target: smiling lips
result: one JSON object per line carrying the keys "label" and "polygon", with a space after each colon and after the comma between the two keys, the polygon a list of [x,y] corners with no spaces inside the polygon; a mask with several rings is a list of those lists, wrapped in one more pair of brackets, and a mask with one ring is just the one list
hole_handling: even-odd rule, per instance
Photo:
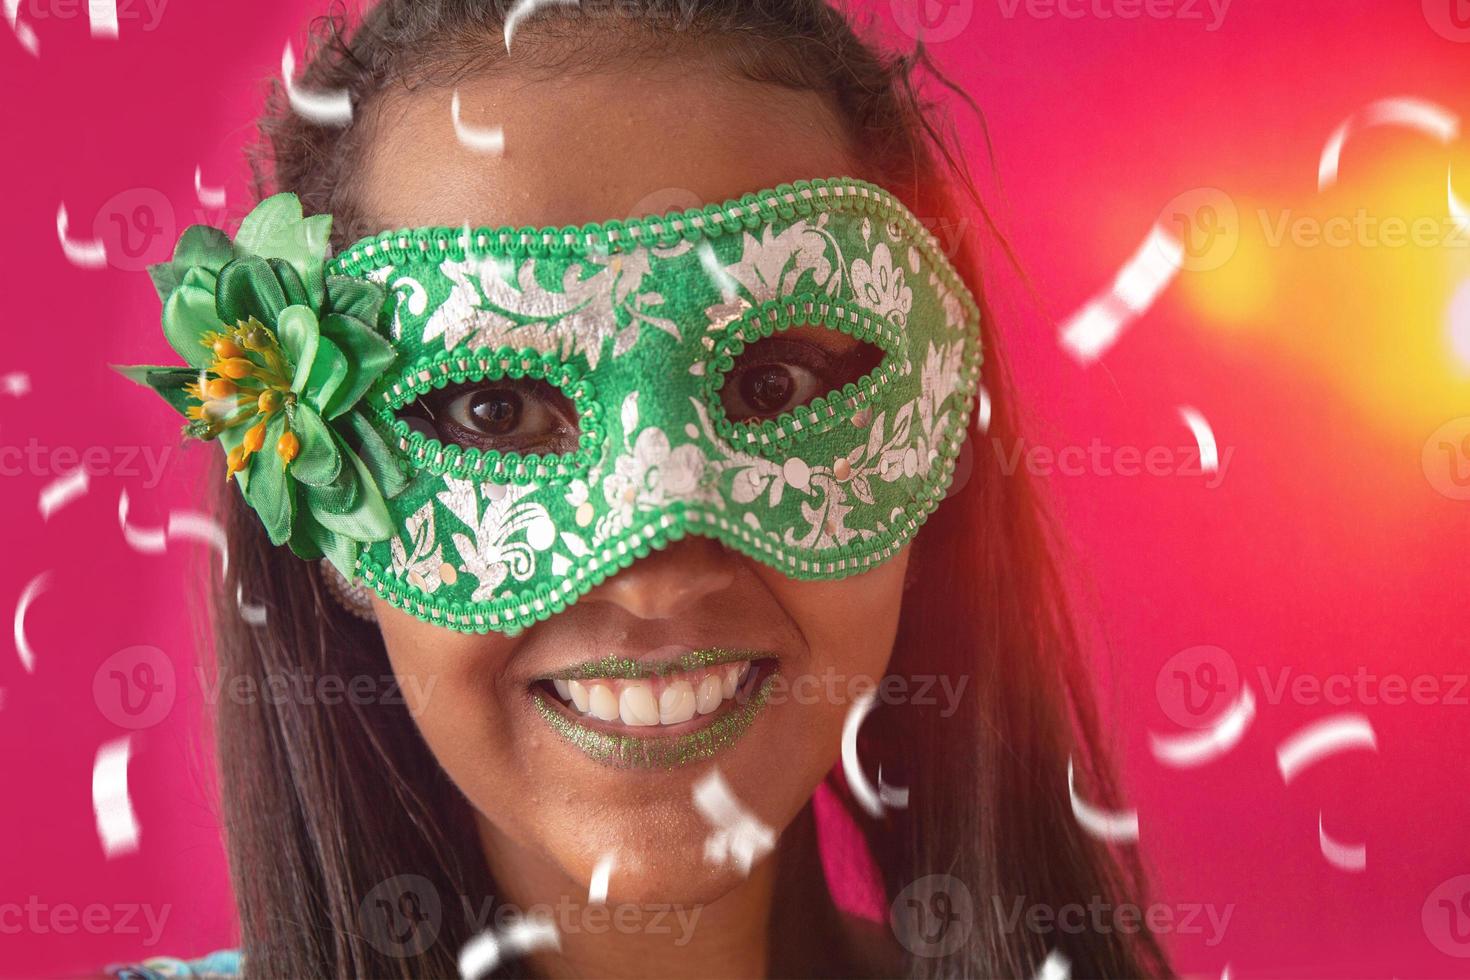
{"label": "smiling lips", "polygon": [[770,651],[711,648],[686,651],[674,660],[650,661],[611,656],[539,678],[531,684],[532,705],[552,729],[598,763],[621,768],[673,768],[715,755],[738,740],[766,704],[780,666],[778,657]]}
{"label": "smiling lips", "polygon": [[628,727],[654,727],[680,724],[700,715],[712,714],[726,701],[733,699],[751,669],[751,660],[741,660],[653,677],[632,679],[589,678],[583,679],[556,679],[552,682],[559,697],[582,716],[605,722],[619,722]]}

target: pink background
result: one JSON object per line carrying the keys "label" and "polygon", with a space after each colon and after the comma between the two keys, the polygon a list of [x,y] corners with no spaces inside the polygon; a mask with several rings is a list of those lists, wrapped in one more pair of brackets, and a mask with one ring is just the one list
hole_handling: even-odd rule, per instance
{"label": "pink background", "polygon": [[[1200,475],[1047,477],[1095,617],[1104,694],[1158,897],[1181,923],[1192,903],[1232,910],[1222,942],[1205,930],[1168,939],[1181,973],[1236,976],[1453,976],[1470,974],[1470,941],[1457,943],[1430,892],[1470,868],[1463,799],[1470,714],[1463,703],[1390,704],[1352,692],[1339,703],[1275,692],[1281,678],[1369,674],[1432,679],[1463,702],[1470,518],[1431,433],[1470,412],[1470,314],[1450,298],[1470,280],[1466,240],[1396,248],[1366,232],[1341,247],[1270,241],[1279,221],[1295,229],[1334,215],[1446,219],[1445,171],[1455,162],[1470,200],[1470,153],[1402,128],[1376,128],[1349,138],[1337,187],[1317,193],[1317,158],[1333,127],[1371,99],[1410,95],[1470,113],[1470,43],[1452,30],[1451,0],[1358,2],[1235,0],[1215,30],[1208,5],[1159,5],[1177,16],[1122,18],[1129,0],[1065,5],[1083,16],[1042,16],[1050,5],[933,2],[934,52],[985,108],[996,149],[998,187],[970,122],[971,160],[1039,298],[997,263],[994,282],[1002,332],[1038,446],[1192,447],[1177,408],[1192,405],[1209,420],[1229,464],[1213,490]],[[248,204],[240,154],[267,79],[315,4],[169,2],[156,23],[136,0],[116,39],[90,38],[84,3],[22,0],[21,15],[40,39],[39,59],[0,31],[4,124],[6,334],[0,372],[29,374],[29,394],[0,394],[0,447],[45,446],[35,465],[6,461],[0,594],[10,608],[37,573],[52,575],[27,617],[35,671],[0,657],[0,727],[10,799],[0,810],[0,904],[55,908],[146,903],[169,916],[154,945],[141,918],[94,930],[20,927],[0,910],[0,972],[67,976],[132,956],[200,954],[235,942],[190,625],[177,583],[215,557],[205,548],[176,542],[164,556],[139,555],[122,541],[115,510],[126,488],[137,526],[160,527],[171,509],[196,507],[207,451],[177,449],[175,419],[104,364],[171,361],[142,261],[163,257],[184,225],[222,219],[196,203],[192,172],[230,192],[230,221]],[[1098,363],[1084,369],[1058,347],[1056,324],[1108,284],[1176,194],[1215,187],[1239,209],[1237,251],[1219,268],[1184,272]],[[173,666],[173,704],[160,722],[135,732],[129,785],[143,835],[139,852],[105,860],[94,825],[89,776],[98,745],[127,733],[114,690],[93,678],[116,651],[140,644],[159,647]],[[1150,753],[1149,734],[1183,731],[1171,656],[1199,644],[1222,647],[1258,702],[1257,718],[1231,753],[1198,769],[1165,768]],[[1346,710],[1371,719],[1380,748],[1331,758],[1286,786],[1275,761],[1278,742],[1306,723]],[[90,493],[42,521],[37,494],[72,465],[60,448],[94,451]],[[77,239],[103,229],[115,262],[103,271],[68,264],[54,229],[63,202]],[[1318,848],[1318,818],[1337,840],[1367,844],[1367,870],[1354,874],[1330,866]],[[125,240],[117,228],[152,211],[155,235]],[[168,453],[161,483],[133,455]],[[1438,894],[1460,900],[1463,881]]]}

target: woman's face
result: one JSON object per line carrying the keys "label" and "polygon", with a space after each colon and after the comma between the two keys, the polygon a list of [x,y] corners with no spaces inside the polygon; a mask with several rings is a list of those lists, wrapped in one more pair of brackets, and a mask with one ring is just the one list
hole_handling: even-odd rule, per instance
{"label": "woman's face", "polygon": [[[853,681],[881,678],[890,658],[909,550],[869,572],[838,581],[795,581],[708,538],[690,536],[631,564],[563,611],[515,636],[462,634],[422,622],[380,601],[376,612],[394,670],[411,698],[411,709],[432,752],[477,810],[494,869],[513,879],[533,874],[575,899],[585,895],[599,858],[614,853],[609,902],[710,902],[739,882],[739,870],[706,866],[704,844],[713,829],[693,804],[693,786],[716,766],[740,804],[779,833],[796,816],[836,759]],[[366,216],[376,227],[581,224],[719,201],[793,180],[855,173],[835,118],[817,97],[717,78],[695,67],[657,80],[647,72],[552,79],[489,78],[464,81],[459,89],[465,125],[504,127],[505,155],[483,156],[459,144],[451,123],[451,91],[421,89],[383,104],[358,195]],[[693,732],[736,728],[723,719],[742,709],[738,697],[725,699],[724,667],[558,690],[546,676],[600,660],[666,662],[684,653],[714,649],[753,651],[755,681],[777,669],[775,692],[735,738],[720,737],[716,754],[670,767],[613,767],[562,734],[569,729],[688,746]],[[560,720],[548,720],[535,706],[538,693]]]}

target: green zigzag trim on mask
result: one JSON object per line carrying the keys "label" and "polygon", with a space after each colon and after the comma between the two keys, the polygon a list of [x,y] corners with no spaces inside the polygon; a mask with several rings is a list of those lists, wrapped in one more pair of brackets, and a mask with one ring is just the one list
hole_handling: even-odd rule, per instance
{"label": "green zigzag trim on mask", "polygon": [[[328,266],[331,272],[380,284],[392,293],[377,322],[400,356],[364,399],[380,426],[394,433],[413,479],[388,505],[396,533],[389,539],[363,545],[356,572],[380,597],[422,619],[466,632],[516,632],[555,613],[637,558],[691,533],[707,535],[796,579],[832,579],[862,572],[894,556],[946,495],[976,396],[981,359],[978,306],[933,237],[892,195],[869,183],[839,178],[798,182],[707,207],[634,220],[561,228],[433,228],[388,232],[351,246]],[[412,431],[395,413],[431,386],[509,376],[541,378],[569,395],[582,431],[575,452],[544,456],[462,449]],[[882,361],[868,376],[770,420],[735,422],[726,417],[719,389],[747,343],[800,324],[826,325],[882,349]]]}

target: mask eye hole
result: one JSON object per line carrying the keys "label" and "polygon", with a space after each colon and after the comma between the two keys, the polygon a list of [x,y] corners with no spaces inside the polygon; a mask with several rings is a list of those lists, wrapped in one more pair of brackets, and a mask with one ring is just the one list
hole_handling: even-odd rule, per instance
{"label": "mask eye hole", "polygon": [[774,419],[819,397],[857,381],[877,368],[885,353],[880,347],[834,329],[812,325],[804,325],[782,330],[747,344],[727,371],[719,393],[727,418],[736,423]]}
{"label": "mask eye hole", "polygon": [[551,455],[575,453],[579,443],[578,413],[565,393],[543,380],[528,377],[514,378],[509,377],[452,384],[426,392],[398,411],[411,429],[447,445],[521,455]]}

